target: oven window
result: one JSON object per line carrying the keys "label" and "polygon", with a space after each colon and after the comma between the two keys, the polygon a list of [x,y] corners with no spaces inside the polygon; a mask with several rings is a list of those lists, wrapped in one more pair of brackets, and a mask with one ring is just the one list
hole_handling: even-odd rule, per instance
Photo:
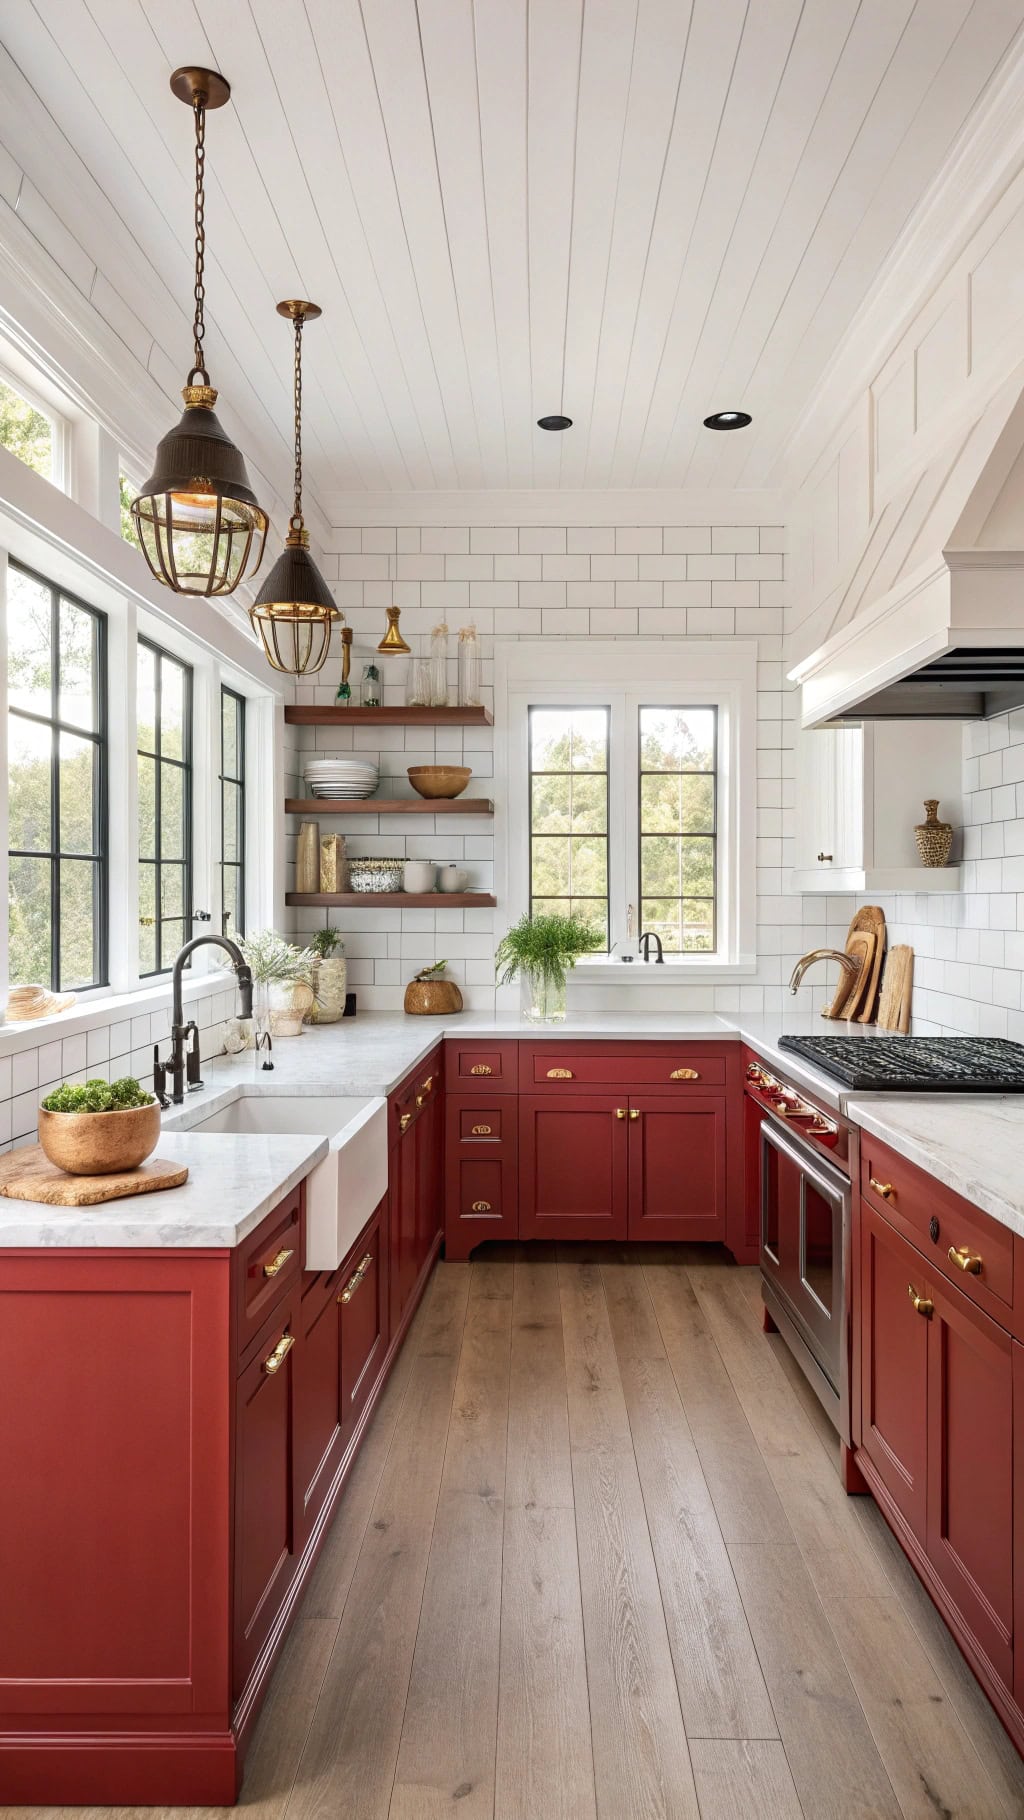
{"label": "oven window", "polygon": [[804,1286],[827,1313],[833,1313],[835,1206],[817,1191],[811,1180],[805,1177],[802,1183],[802,1250],[801,1273]]}

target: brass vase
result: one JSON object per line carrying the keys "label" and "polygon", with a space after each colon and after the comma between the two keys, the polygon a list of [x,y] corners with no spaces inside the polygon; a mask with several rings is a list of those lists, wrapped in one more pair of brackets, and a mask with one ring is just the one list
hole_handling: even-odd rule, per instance
{"label": "brass vase", "polygon": [[939,799],[926,799],[924,803],[926,814],[925,822],[915,827],[915,837],[922,864],[929,868],[945,867],[949,862],[954,831],[952,825],[938,819]]}

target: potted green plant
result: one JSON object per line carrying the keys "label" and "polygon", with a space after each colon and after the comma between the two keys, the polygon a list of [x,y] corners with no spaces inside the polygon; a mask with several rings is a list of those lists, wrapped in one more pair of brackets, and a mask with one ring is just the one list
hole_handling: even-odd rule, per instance
{"label": "potted green plant", "polygon": [[313,935],[309,946],[312,954],[311,984],[316,998],[307,1015],[307,1022],[314,1024],[326,1024],[338,1021],[343,1017],[347,987],[347,968],[342,937],[336,929],[326,926]]}
{"label": "potted green plant", "polygon": [[254,1009],[257,1026],[269,1029],[274,1037],[301,1035],[303,1018],[313,1004],[314,998],[311,976],[314,957],[310,949],[300,949],[271,930],[262,930],[240,940],[239,945],[252,973],[254,988]]}
{"label": "potted green plant", "polygon": [[152,1153],[160,1136],[161,1110],[158,1100],[130,1076],[111,1082],[97,1077],[82,1083],[64,1083],[42,1100],[38,1120],[39,1141],[47,1158],[59,1168],[73,1175],[119,1174],[137,1167]]}
{"label": "potted green plant", "polygon": [[589,920],[577,914],[548,913],[531,916],[526,914],[506,932],[496,951],[497,983],[504,985],[519,977],[521,984],[521,1006],[523,1018],[536,1023],[561,1022],[566,1015],[566,977],[580,956],[594,950],[600,942],[600,933]]}

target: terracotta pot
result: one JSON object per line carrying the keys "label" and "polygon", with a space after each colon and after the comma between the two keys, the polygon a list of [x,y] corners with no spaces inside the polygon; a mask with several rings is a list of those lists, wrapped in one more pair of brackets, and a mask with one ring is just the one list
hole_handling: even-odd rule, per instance
{"label": "terracotta pot", "polygon": [[38,1135],[43,1152],[53,1164],[72,1175],[116,1174],[136,1168],[152,1153],[159,1139],[161,1127],[161,1107],[156,1100],[149,1106],[103,1113],[60,1113],[39,1108]]}
{"label": "terracotta pot", "polygon": [[449,1015],[463,1010],[463,998],[457,983],[450,980],[439,979],[422,981],[412,980],[406,987],[404,998],[404,1011],[411,1015]]}
{"label": "terracotta pot", "polygon": [[269,1009],[270,1027],[273,1038],[281,1038],[301,1035],[303,1019],[314,1003],[313,989],[306,981],[271,981],[269,987]]}

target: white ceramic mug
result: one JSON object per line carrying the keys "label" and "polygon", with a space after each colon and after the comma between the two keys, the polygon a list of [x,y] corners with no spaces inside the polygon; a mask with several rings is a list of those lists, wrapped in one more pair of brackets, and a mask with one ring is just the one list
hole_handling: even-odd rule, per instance
{"label": "white ceramic mug", "polygon": [[461,893],[466,889],[469,875],[465,870],[458,867],[452,862],[441,868],[438,874],[438,886],[441,892],[450,893]]}
{"label": "white ceramic mug", "polygon": [[421,894],[433,892],[436,888],[436,878],[437,868],[433,862],[418,860],[406,860],[403,870],[403,888],[406,893]]}

